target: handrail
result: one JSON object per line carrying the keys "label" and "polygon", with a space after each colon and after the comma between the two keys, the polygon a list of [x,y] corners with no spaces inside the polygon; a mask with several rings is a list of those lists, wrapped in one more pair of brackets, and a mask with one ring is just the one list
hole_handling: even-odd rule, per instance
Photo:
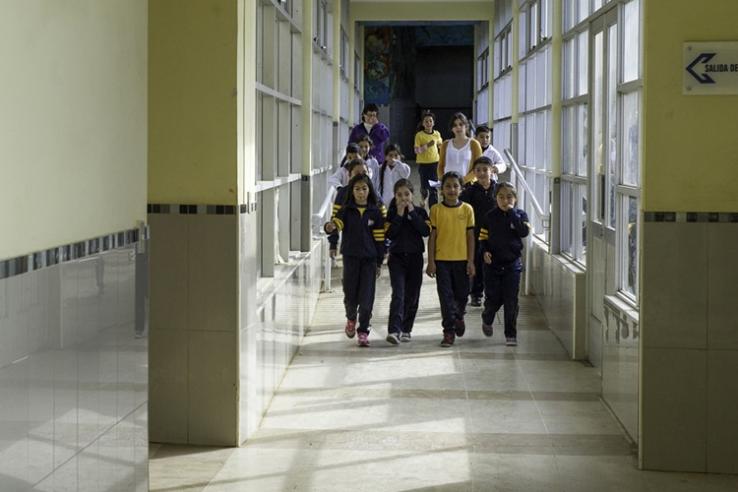
{"label": "handrail", "polygon": [[[517,179],[521,183],[526,195],[526,203],[528,202],[527,198],[529,198],[535,212],[540,220],[543,227],[544,231],[550,228],[550,214],[546,214],[541,206],[532,190],[527,182],[523,173],[513,156],[509,148],[503,150]],[[525,257],[524,282],[523,286],[525,295],[529,295],[532,291],[530,271],[530,267],[532,259],[531,255],[532,247],[532,236],[534,231],[531,228],[531,232],[524,241],[526,245],[525,250]]]}
{"label": "handrail", "polygon": [[[322,231],[322,227],[324,223],[330,220],[333,211],[332,207],[337,191],[333,186],[330,186],[325,198],[318,211],[312,215],[314,231]],[[328,249],[328,241],[326,237],[322,235],[322,252],[323,256],[322,279],[322,292],[326,292],[332,290],[332,271],[334,259],[329,256]]]}
{"label": "handrail", "polygon": [[521,182],[525,190],[528,194],[534,207],[535,211],[543,222],[546,228],[549,217],[543,210],[536,198],[535,195],[528,184],[520,168],[509,149],[504,149],[504,152],[517,176]]}
{"label": "handrail", "polygon": [[318,211],[313,215],[314,225],[317,226],[321,226],[330,219],[330,211],[332,214],[332,205],[335,199],[336,193],[337,193],[335,187],[331,186],[322,204]]}

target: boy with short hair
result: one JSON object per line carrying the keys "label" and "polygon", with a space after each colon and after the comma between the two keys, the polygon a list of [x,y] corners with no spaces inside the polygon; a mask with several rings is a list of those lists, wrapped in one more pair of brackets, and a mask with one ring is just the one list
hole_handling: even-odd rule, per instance
{"label": "boy with short hair", "polygon": [[518,342],[516,324],[519,306],[518,301],[520,278],[523,267],[521,260],[523,245],[522,239],[529,235],[531,228],[526,212],[515,207],[518,194],[511,183],[500,183],[496,188],[496,207],[486,215],[481,225],[479,236],[480,247],[484,263],[485,305],[482,317],[482,329],[485,336],[489,337],[493,335],[493,321],[498,310],[504,306],[504,328],[507,346],[516,346]]}
{"label": "boy with short hair", "polygon": [[484,125],[477,126],[475,139],[479,142],[482,149],[482,155],[488,157],[492,163],[492,178],[496,183],[499,179],[499,174],[503,174],[507,170],[507,166],[499,152],[491,145],[492,131],[488,126]]}
{"label": "boy with short hair", "polygon": [[470,204],[474,210],[475,222],[475,265],[477,274],[472,280],[470,292],[470,306],[478,307],[482,305],[482,298],[484,291],[483,264],[482,253],[479,243],[479,229],[487,213],[496,207],[495,190],[496,182],[493,178],[493,171],[494,167],[492,161],[487,156],[481,156],[474,162],[473,170],[476,180],[465,188],[460,196],[460,200]]}

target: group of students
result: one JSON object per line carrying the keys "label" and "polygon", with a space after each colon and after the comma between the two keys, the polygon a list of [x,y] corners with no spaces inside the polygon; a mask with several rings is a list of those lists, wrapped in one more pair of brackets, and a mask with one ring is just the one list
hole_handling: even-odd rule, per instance
{"label": "group of students", "polygon": [[[416,205],[414,188],[409,179],[411,167],[403,163],[399,146],[387,143],[390,131],[377,120],[377,107],[369,104],[363,111],[363,123],[354,127],[344,161],[339,169],[330,179],[330,183],[338,187],[331,220],[323,226],[329,236],[331,255],[335,257],[340,230],[343,262],[343,289],[346,318],[345,333],[350,338],[357,336],[359,346],[367,348],[377,280],[387,252],[392,292],[386,341],[394,345],[409,341],[418,308],[423,273],[425,246],[424,238],[428,238],[427,276],[435,278],[441,310],[443,332],[442,347],[449,347],[466,332],[465,318],[467,302],[471,295],[471,306],[480,306],[484,297],[481,325],[485,336],[492,337],[495,314],[503,305],[506,345],[517,346],[518,289],[520,284],[522,240],[531,230],[525,211],[515,208],[516,191],[510,183],[498,183],[498,175],[507,169],[498,152],[489,145],[490,133],[488,127],[477,127],[476,139],[471,138],[469,120],[461,113],[454,114],[450,125],[455,137],[444,142],[434,129],[435,119],[431,113],[424,113],[415,140],[415,150],[420,173],[423,201]],[[377,160],[377,147],[384,157],[381,166]],[[425,211],[426,199],[431,213]]]}

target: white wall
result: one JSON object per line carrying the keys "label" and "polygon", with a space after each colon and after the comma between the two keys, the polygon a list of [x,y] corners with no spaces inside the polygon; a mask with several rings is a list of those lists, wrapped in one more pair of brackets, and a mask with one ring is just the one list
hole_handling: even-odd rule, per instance
{"label": "white wall", "polygon": [[2,0],[0,11],[0,176],[0,259],[26,254],[34,251],[134,227],[137,220],[145,219],[147,142],[147,0]]}

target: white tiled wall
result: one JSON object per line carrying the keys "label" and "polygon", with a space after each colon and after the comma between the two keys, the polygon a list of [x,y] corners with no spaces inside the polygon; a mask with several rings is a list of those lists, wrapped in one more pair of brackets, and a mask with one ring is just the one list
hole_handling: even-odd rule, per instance
{"label": "white tiled wall", "polygon": [[738,406],[738,386],[735,375],[738,371],[738,304],[736,300],[738,269],[734,249],[738,236],[738,225],[731,223],[683,223],[645,222],[643,238],[642,302],[642,393],[641,458],[643,468],[724,473],[738,473],[738,421],[735,410]]}
{"label": "white tiled wall", "polygon": [[586,355],[585,276],[584,272],[567,260],[561,257],[549,254],[545,246],[534,240],[532,244],[531,264],[527,266],[530,271],[531,288],[543,310],[549,327],[561,341],[570,356],[575,359],[583,359]]}
{"label": "white tiled wall", "polygon": [[302,339],[312,319],[320,287],[322,256],[321,242],[315,242],[311,252],[296,254],[290,258],[289,264],[275,267],[275,277],[268,279],[257,279],[249,265],[255,261],[252,256],[254,247],[249,243],[249,225],[254,219],[249,214],[241,215],[241,318],[240,343],[240,441],[245,441],[257,428],[266,409]]}
{"label": "white tiled wall", "polygon": [[40,490],[148,490],[147,341],[145,337],[136,337],[134,322],[135,255],[132,248],[106,252],[99,255],[0,280],[0,446],[0,491]]}

